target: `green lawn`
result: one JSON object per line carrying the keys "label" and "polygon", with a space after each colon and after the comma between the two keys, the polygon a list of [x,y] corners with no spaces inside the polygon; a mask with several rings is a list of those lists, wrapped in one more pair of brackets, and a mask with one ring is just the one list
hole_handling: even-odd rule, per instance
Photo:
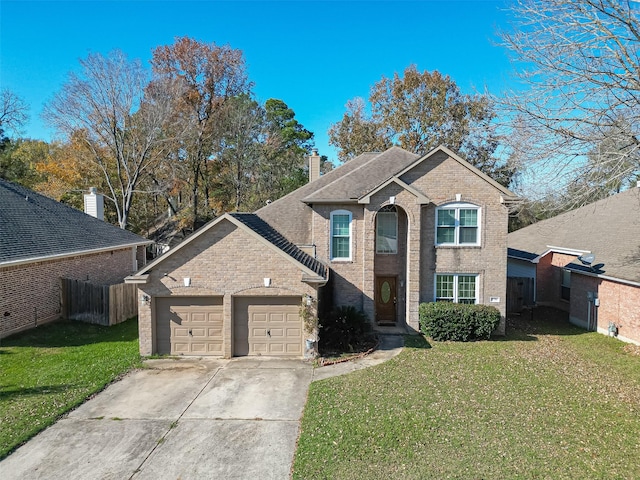
{"label": "green lawn", "polygon": [[638,479],[640,470],[640,357],[625,352],[623,343],[596,333],[589,333],[568,325],[536,320],[510,325],[506,339],[471,343],[426,342],[419,337],[407,337],[407,348],[397,357],[382,365],[312,384],[302,422],[302,430],[294,463],[294,478],[301,479],[475,479],[585,479],[589,478]]}
{"label": "green lawn", "polygon": [[104,327],[76,322],[58,322],[45,325],[0,341],[0,458],[4,457],[16,447],[52,423],[63,414],[83,402],[88,397],[101,389],[128,370],[141,366],[138,347],[137,321],[133,319],[112,327]]}

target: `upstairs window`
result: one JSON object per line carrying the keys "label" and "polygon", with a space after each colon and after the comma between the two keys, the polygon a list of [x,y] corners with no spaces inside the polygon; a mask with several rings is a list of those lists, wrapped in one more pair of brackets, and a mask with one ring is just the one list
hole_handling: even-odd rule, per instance
{"label": "upstairs window", "polygon": [[436,245],[462,245],[475,246],[480,245],[479,224],[480,226],[480,208],[471,204],[450,204],[436,209]]}
{"label": "upstairs window", "polygon": [[436,301],[444,301],[467,304],[476,304],[478,300],[477,287],[477,275],[438,274],[436,276]]}
{"label": "upstairs window", "polygon": [[376,253],[391,254],[397,254],[398,224],[398,216],[395,206],[389,205],[382,208],[376,215]]}
{"label": "upstairs window", "polygon": [[351,260],[352,217],[351,212],[341,210],[331,212],[330,221],[331,236],[330,249],[330,258],[333,260]]}

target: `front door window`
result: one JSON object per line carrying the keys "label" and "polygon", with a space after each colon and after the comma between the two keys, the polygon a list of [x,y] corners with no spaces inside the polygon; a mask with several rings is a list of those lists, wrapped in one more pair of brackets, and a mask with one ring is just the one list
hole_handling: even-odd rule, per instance
{"label": "front door window", "polygon": [[376,278],[376,322],[380,325],[396,325],[396,308],[397,302],[396,277],[389,277],[381,276]]}

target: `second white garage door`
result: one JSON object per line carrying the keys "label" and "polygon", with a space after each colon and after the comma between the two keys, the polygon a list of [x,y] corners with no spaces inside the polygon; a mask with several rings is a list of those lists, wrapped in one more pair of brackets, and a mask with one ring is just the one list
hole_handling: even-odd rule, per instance
{"label": "second white garage door", "polygon": [[290,356],[301,357],[303,353],[303,326],[299,311],[301,302],[301,297],[237,297],[234,302],[234,356],[253,355],[276,356]]}

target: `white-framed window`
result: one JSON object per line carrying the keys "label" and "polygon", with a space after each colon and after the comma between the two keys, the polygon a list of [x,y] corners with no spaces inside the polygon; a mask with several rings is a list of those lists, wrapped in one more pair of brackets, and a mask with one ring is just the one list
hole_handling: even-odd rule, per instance
{"label": "white-framed window", "polygon": [[453,203],[436,208],[436,245],[451,245],[474,246],[480,245],[480,234],[481,210],[478,206],[467,203]]}
{"label": "white-framed window", "polygon": [[570,301],[571,274],[570,270],[562,270],[561,293],[561,299],[568,301]]}
{"label": "white-framed window", "polygon": [[398,216],[396,207],[392,205],[388,205],[379,210],[376,216],[376,253],[391,254],[396,254],[398,250]]}
{"label": "white-framed window", "polygon": [[478,275],[472,274],[436,274],[435,279],[435,301],[444,301],[468,304],[474,304],[478,303]]}
{"label": "white-framed window", "polygon": [[345,210],[332,211],[330,215],[330,256],[331,260],[352,260],[352,213]]}

